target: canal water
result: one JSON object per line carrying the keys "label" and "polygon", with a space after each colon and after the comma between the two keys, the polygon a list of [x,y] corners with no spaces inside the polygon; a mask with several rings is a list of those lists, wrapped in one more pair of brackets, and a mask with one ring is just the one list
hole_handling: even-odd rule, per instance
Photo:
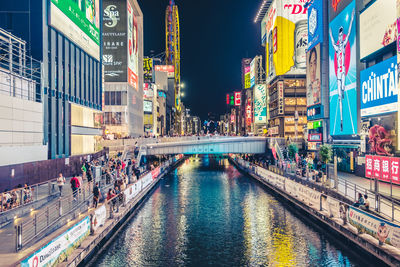
{"label": "canal water", "polygon": [[301,218],[289,211],[287,206],[281,203],[261,186],[241,173],[225,159],[203,158],[188,158],[185,163],[162,180],[134,217],[115,239],[97,259],[93,266],[268,266],[355,266],[368,265],[348,252],[350,248],[339,245],[314,226],[306,224]]}

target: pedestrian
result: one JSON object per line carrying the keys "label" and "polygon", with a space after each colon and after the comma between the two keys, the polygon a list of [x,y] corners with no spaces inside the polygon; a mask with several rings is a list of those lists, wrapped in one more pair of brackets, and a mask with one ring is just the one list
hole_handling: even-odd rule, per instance
{"label": "pedestrian", "polygon": [[367,211],[369,211],[370,203],[368,199],[368,197],[366,193],[364,196],[365,201],[364,199],[364,204],[361,206],[359,206]]}
{"label": "pedestrian", "polygon": [[59,173],[59,176],[57,178],[57,184],[59,189],[60,197],[62,196],[62,190],[65,183],[66,182],[65,177],[64,178],[62,173]]}
{"label": "pedestrian", "polygon": [[75,176],[71,178],[70,182],[74,200],[76,200],[77,195],[77,191],[80,186],[80,184],[79,179]]}
{"label": "pedestrian", "polygon": [[112,178],[109,170],[107,168],[106,173],[106,184],[110,184],[111,182],[111,178]]}
{"label": "pedestrian", "polygon": [[84,163],[81,168],[83,180],[84,179],[86,178],[86,174],[87,170],[85,163]]}
{"label": "pedestrian", "polygon": [[362,206],[362,204],[363,206],[365,202],[364,201],[363,195],[360,193],[358,193],[358,200],[357,202],[353,204],[353,206],[358,207]]}
{"label": "pedestrian", "polygon": [[94,187],[93,190],[93,207],[96,208],[97,208],[98,203],[101,196],[101,193],[99,189],[99,184],[100,183],[96,182]]}
{"label": "pedestrian", "polygon": [[87,176],[88,183],[91,183],[93,176],[92,177],[92,172],[91,168],[89,168],[86,174]]}

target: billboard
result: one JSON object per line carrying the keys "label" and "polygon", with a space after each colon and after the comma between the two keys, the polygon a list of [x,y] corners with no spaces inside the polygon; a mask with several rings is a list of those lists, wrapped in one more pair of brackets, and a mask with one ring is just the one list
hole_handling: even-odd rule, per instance
{"label": "billboard", "polygon": [[357,115],[357,88],[356,83],[357,79],[356,62],[356,33],[355,10],[355,1],[352,1],[343,11],[332,20],[329,25],[329,33],[330,37],[329,46],[329,70],[330,122],[330,133],[332,136],[341,135],[348,135],[357,134],[358,130]]}
{"label": "billboard", "polygon": [[329,16],[329,21],[332,21],[337,15],[341,13],[344,9],[352,0],[328,0]]}
{"label": "billboard", "polygon": [[268,9],[268,18],[266,26],[266,39],[267,37],[266,54],[267,82],[280,75],[289,74],[293,75],[306,73],[306,50],[308,43],[308,33],[307,10],[303,6],[304,0],[282,0],[278,2],[275,0]]}
{"label": "billboard", "polygon": [[360,57],[361,59],[392,43],[396,41],[397,31],[396,18],[397,20],[396,1],[381,0],[377,0],[363,12],[360,15]]}
{"label": "billboard", "polygon": [[308,13],[308,50],[312,49],[316,44],[324,42],[323,41],[323,30],[324,24],[323,26],[324,18],[323,20],[324,10],[323,8],[325,1],[319,0],[315,0],[309,5],[307,15]]}
{"label": "billboard", "polygon": [[152,113],[153,111],[153,105],[152,101],[147,100],[143,100],[143,111],[146,113]]}
{"label": "billboard", "polygon": [[168,74],[168,78],[174,78],[174,66],[172,65],[155,65],[154,67],[155,71],[166,72]]}
{"label": "billboard", "polygon": [[104,79],[105,82],[127,82],[127,19],[126,6],[124,1],[104,0],[103,5],[103,48]]}
{"label": "billboard", "polygon": [[80,47],[91,56],[98,60],[100,56],[100,30],[99,32],[100,14],[99,10],[100,0],[88,0],[84,1],[64,0],[63,1],[57,0],[51,0],[50,7],[50,25],[59,31]]}
{"label": "billboard", "polygon": [[246,66],[245,69],[245,89],[247,89],[251,88],[250,75],[250,66]]}
{"label": "billboard", "polygon": [[234,105],[236,106],[240,106],[241,104],[241,92],[235,92],[234,95]]}
{"label": "billboard", "polygon": [[397,77],[398,72],[397,65],[397,55],[384,61],[364,70],[360,72],[361,94],[361,116],[370,116],[393,112],[398,112],[398,106]]}
{"label": "billboard", "polygon": [[400,158],[394,157],[375,156],[371,155],[366,155],[365,164],[365,176],[368,178],[376,178],[379,180],[387,182],[391,182],[394,184],[400,185]]}
{"label": "billboard", "polygon": [[250,68],[250,87],[253,87],[255,85],[256,79],[256,67],[258,58],[257,57],[255,58],[251,61]]}
{"label": "billboard", "polygon": [[144,58],[143,61],[144,80],[145,83],[152,83],[153,81],[153,59],[151,58]]}
{"label": "billboard", "polygon": [[138,83],[138,65],[139,57],[138,59],[139,49],[138,44],[139,46],[138,37],[139,39],[138,30],[138,25],[136,17],[135,17],[133,9],[128,0],[127,2],[128,20],[127,24],[128,28],[127,32],[128,34],[128,80],[129,84],[133,86],[137,90],[139,90]]}
{"label": "billboard", "polygon": [[264,84],[259,84],[254,87],[254,123],[257,124],[265,124],[266,122],[267,115],[266,98],[266,85]]}
{"label": "billboard", "polygon": [[309,51],[307,53],[307,107],[313,106],[321,103],[321,96],[322,98],[321,91],[321,61],[320,44],[318,44]]}

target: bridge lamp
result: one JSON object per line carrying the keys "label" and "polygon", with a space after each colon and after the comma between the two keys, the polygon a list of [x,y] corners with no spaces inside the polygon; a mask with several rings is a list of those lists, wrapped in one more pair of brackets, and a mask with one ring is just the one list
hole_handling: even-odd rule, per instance
{"label": "bridge lamp", "polygon": [[185,88],[185,83],[181,83],[180,86],[181,88]]}

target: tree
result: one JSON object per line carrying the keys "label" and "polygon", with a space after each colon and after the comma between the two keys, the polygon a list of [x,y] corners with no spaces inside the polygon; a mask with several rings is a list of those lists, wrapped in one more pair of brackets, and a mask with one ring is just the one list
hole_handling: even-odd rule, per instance
{"label": "tree", "polygon": [[332,147],[329,145],[322,145],[319,150],[319,152],[320,160],[326,164],[326,170],[327,168],[327,163],[328,163],[332,160],[333,152]]}
{"label": "tree", "polygon": [[298,153],[298,149],[297,145],[292,143],[292,145],[291,143],[288,147],[288,155],[289,159],[294,160],[295,160],[296,154]]}

